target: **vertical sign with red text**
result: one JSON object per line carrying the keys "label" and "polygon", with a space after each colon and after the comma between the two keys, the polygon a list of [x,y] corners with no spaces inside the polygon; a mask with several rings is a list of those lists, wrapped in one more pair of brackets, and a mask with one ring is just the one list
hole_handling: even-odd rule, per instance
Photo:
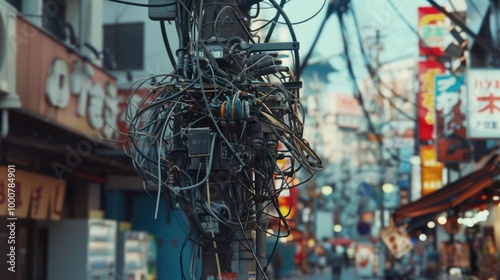
{"label": "vertical sign with red text", "polygon": [[32,183],[31,202],[31,218],[36,219],[47,219],[49,203],[51,192],[51,187],[46,184],[51,178],[47,176],[41,175],[32,175],[34,179]]}
{"label": "vertical sign with red text", "polygon": [[64,204],[64,199],[66,191],[66,181],[54,178],[50,178],[51,193],[49,210],[50,212],[49,218],[52,220],[61,220],[62,212]]}
{"label": "vertical sign with red text", "polygon": [[468,99],[468,118],[469,120],[468,137],[475,139],[500,138],[500,69],[469,69],[467,75]]}
{"label": "vertical sign with red text", "polygon": [[437,75],[435,78],[435,97],[436,119],[435,131],[436,137],[437,160],[443,162],[468,162],[471,158],[471,146],[466,137],[467,118],[466,113],[466,89],[463,76],[448,74],[446,75]]}
{"label": "vertical sign with red text", "polygon": [[445,72],[445,67],[440,63],[436,61],[420,61],[418,65],[419,91],[417,96],[418,108],[418,121],[419,139],[422,141],[426,141],[434,139],[435,111],[435,76]]}
{"label": "vertical sign with red text", "polygon": [[1,173],[0,182],[0,216],[7,216],[8,210],[7,212],[8,206],[8,178],[7,176],[8,172],[8,167],[4,165],[0,165],[0,175]]}
{"label": "vertical sign with red text", "polygon": [[418,30],[419,36],[421,40],[419,40],[419,56],[439,56],[443,54],[444,50],[444,43],[445,35],[449,33],[449,25],[447,25],[445,20],[446,16],[433,7],[418,7]]}

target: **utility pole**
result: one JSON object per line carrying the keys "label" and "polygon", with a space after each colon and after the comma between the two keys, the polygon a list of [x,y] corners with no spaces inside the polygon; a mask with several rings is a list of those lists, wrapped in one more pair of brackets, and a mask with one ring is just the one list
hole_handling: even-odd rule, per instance
{"label": "utility pole", "polygon": [[[202,252],[202,272],[201,279],[205,280],[220,280],[225,273],[232,273],[230,277],[237,274],[237,279],[250,278],[252,273],[258,274],[259,270],[256,266],[252,252],[255,246],[257,258],[261,253],[259,250],[262,245],[256,243],[253,237],[255,232],[250,230],[235,233],[236,240],[227,239],[219,242],[213,241],[213,246],[208,245],[201,248]],[[249,42],[249,36],[245,29],[249,29],[250,18],[248,12],[241,10],[237,0],[204,0],[201,9],[203,15],[201,33],[201,39],[205,42],[210,42],[217,38],[220,40],[226,40],[234,37],[238,37],[245,42]],[[234,61],[230,64],[220,65],[220,68],[225,71],[237,70],[238,65],[242,64],[241,60]],[[222,193],[224,188],[229,187],[222,184],[218,184],[210,186],[217,190],[209,190],[218,193]],[[253,182],[247,181],[246,185],[251,186]],[[230,12],[225,13],[219,13],[225,9]],[[255,279],[263,279],[261,276]],[[214,41],[212,44],[217,45]]]}
{"label": "utility pole", "polygon": [[[161,193],[165,195],[169,203],[183,210],[191,228],[184,245],[190,240],[195,248],[191,257],[189,277],[206,280],[265,280],[266,252],[265,242],[268,218],[272,215],[266,208],[272,206],[278,211],[276,217],[289,235],[291,230],[283,213],[279,211],[278,198],[280,192],[291,187],[286,179],[295,176],[298,170],[303,170],[313,178],[315,172],[322,169],[322,162],[302,136],[304,127],[299,91],[302,85],[299,79],[299,45],[291,23],[283,10],[284,0],[280,6],[275,0],[269,0],[276,12],[263,43],[253,37],[250,27],[250,8],[263,0],[208,0],[190,1],[168,0],[150,0],[150,19],[160,21],[164,43],[175,70],[173,74],[163,74],[161,82],[155,83],[137,106],[130,105],[127,109],[127,120],[130,124],[127,142],[134,166],[147,186],[158,188],[157,211]],[[278,19],[286,22],[292,42],[269,43],[269,39]],[[163,23],[175,20],[179,41],[175,60]],[[294,66],[285,65],[277,56],[280,51],[293,52]],[[281,172],[276,160],[288,158],[295,164]],[[194,270],[196,258],[201,259],[201,273]],[[283,180],[282,186],[275,186],[275,180]],[[182,267],[182,279],[186,279],[185,271]],[[278,151],[278,141],[284,144]]]}

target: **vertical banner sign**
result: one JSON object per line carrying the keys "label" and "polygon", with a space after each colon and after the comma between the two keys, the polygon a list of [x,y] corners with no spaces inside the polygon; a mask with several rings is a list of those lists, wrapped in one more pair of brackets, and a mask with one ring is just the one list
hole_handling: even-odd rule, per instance
{"label": "vertical banner sign", "polygon": [[52,220],[60,220],[62,215],[62,211],[64,203],[64,199],[66,191],[66,181],[62,180],[59,180],[55,178],[50,178],[51,193],[50,202],[50,210],[49,208],[50,213],[49,218]]}
{"label": "vertical banner sign", "polygon": [[434,100],[435,96],[435,76],[444,73],[445,69],[443,65],[436,61],[420,61],[418,65],[419,91],[417,96],[418,108],[418,121],[419,139],[422,141],[426,141],[434,139],[435,109],[435,104]]}
{"label": "vertical banner sign", "polygon": [[450,74],[448,75],[439,75],[435,76],[435,105],[436,113],[435,130],[436,138],[437,160],[441,162],[468,162],[471,158],[471,147],[466,138],[466,104],[464,76],[455,76]]}
{"label": "vertical banner sign", "polygon": [[356,272],[358,276],[363,277],[369,277],[373,276],[373,265],[375,256],[374,253],[374,246],[371,244],[359,244],[356,248],[355,258],[355,262]]}
{"label": "vertical banner sign", "polygon": [[421,39],[419,42],[419,56],[439,56],[443,54],[444,50],[444,43],[445,35],[448,34],[449,26],[445,24],[446,16],[433,7],[418,7],[418,32]]}
{"label": "vertical banner sign", "polygon": [[469,138],[477,139],[494,138],[500,138],[500,70],[496,69],[470,69],[467,74],[468,100],[468,114],[469,124],[468,128],[469,134],[468,133]]}
{"label": "vertical banner sign", "polygon": [[421,172],[422,196],[427,195],[441,188],[443,184],[442,177],[444,165],[436,160],[437,157],[435,147],[434,145],[421,145],[420,147],[421,165],[422,163]]}
{"label": "vertical banner sign", "polygon": [[7,216],[8,204],[8,175],[7,177],[8,171],[8,167],[3,165],[0,165],[0,176],[1,174],[0,181],[0,216]]}
{"label": "vertical banner sign", "polygon": [[32,183],[31,202],[31,218],[36,219],[47,219],[48,213],[49,204],[52,188],[50,184],[52,178],[47,176],[41,175],[32,175],[34,179]]}
{"label": "vertical banner sign", "polygon": [[16,181],[15,192],[16,196],[15,211],[16,217],[21,218],[27,218],[29,213],[30,205],[30,201],[33,178],[33,174],[26,171],[20,170],[16,170]]}

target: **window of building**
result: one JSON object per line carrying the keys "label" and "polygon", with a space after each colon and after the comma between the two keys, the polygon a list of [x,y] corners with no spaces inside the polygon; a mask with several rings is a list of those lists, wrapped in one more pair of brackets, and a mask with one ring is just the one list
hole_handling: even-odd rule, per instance
{"label": "window of building", "polygon": [[43,28],[51,33],[58,38],[62,40],[66,39],[65,27],[66,19],[66,5],[63,1],[43,0],[43,7],[42,22]]}
{"label": "window of building", "polygon": [[103,39],[104,45],[104,49],[109,51],[112,55],[116,64],[116,69],[111,69],[110,65],[104,65],[105,69],[116,70],[142,70],[144,65],[144,23],[140,22],[141,23],[125,23],[104,25]]}
{"label": "window of building", "polygon": [[7,0],[6,2],[10,4],[14,7],[19,11],[21,11],[21,8],[22,0]]}

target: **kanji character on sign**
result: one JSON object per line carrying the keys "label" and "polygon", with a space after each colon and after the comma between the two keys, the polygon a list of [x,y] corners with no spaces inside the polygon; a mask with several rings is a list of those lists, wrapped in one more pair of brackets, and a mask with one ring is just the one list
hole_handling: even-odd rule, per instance
{"label": "kanji character on sign", "polygon": [[489,109],[491,115],[492,114],[493,114],[495,110],[496,110],[500,111],[500,107],[495,106],[494,102],[496,101],[500,101],[500,96],[492,96],[494,95],[490,93],[490,95],[486,97],[487,96],[477,97],[478,102],[479,101],[485,101],[489,103],[484,107],[477,112],[482,112]]}

